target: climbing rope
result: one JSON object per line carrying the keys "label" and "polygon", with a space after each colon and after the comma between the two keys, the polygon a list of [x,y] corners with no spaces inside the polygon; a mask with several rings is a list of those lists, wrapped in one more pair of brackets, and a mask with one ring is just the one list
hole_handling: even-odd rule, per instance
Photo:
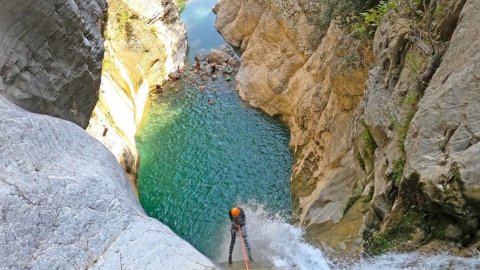
{"label": "climbing rope", "polygon": [[241,227],[239,225],[235,225],[239,228],[238,229],[240,236],[242,246],[244,261],[246,266],[246,270],[249,270],[249,266],[246,253],[245,241],[243,237]]}

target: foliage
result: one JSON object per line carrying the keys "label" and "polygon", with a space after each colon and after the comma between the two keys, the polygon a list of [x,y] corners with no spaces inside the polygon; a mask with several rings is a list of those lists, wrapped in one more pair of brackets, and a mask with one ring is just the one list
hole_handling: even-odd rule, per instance
{"label": "foliage", "polygon": [[177,5],[179,12],[183,11],[183,10],[185,7],[188,1],[189,0],[174,0],[174,3]]}
{"label": "foliage", "polygon": [[366,247],[367,249],[367,254],[371,256],[375,256],[392,250],[396,246],[405,241],[410,239],[410,235],[415,231],[419,224],[417,223],[422,220],[418,213],[414,211],[410,211],[400,215],[398,219],[387,227],[385,231],[374,234],[370,239],[367,239]]}
{"label": "foliage", "polygon": [[[366,236],[364,245],[366,253],[371,256],[375,256],[392,250],[396,248],[408,248],[408,246],[415,247],[415,246],[425,244],[434,239],[446,240],[448,237],[446,232],[448,225],[452,223],[451,217],[436,212],[429,200],[422,191],[422,185],[419,181],[419,175],[415,173],[408,178],[406,178],[402,181],[399,193],[400,198],[399,203],[391,212],[382,231]],[[409,245],[405,246],[401,245],[409,240],[414,240]],[[412,234],[421,231],[421,234],[417,233],[417,237],[412,239]],[[453,176],[457,172],[452,172]]]}
{"label": "foliage", "polygon": [[434,16],[438,18],[441,18],[447,15],[447,11],[446,7],[442,5],[439,3],[438,2],[434,12]]}
{"label": "foliage", "polygon": [[366,124],[363,118],[360,122],[363,127],[363,129],[360,135],[366,146],[369,151],[371,151],[371,153],[373,153],[377,147],[377,144],[374,139],[373,136],[366,125]]}
{"label": "foliage", "polygon": [[394,161],[392,172],[388,177],[389,180],[392,181],[398,186],[401,181],[402,176],[403,174],[405,163],[405,161],[401,159]]}
{"label": "foliage", "polygon": [[130,10],[125,4],[120,1],[112,1],[109,8],[109,17],[112,16],[112,20],[109,19],[109,27],[112,27],[112,32],[115,36],[108,36],[107,39],[113,39],[117,35],[123,36],[126,35],[131,25],[131,21],[132,15]]}
{"label": "foliage", "polygon": [[342,24],[349,23],[349,18],[358,16],[362,13],[375,6],[379,3],[379,0],[321,0],[319,1],[305,1],[300,3],[307,12],[307,17],[311,23],[318,26],[321,31],[325,31],[334,19],[338,20]]}
{"label": "foliage", "polygon": [[408,132],[411,122],[418,108],[419,94],[415,91],[409,91],[405,96],[402,103],[403,113],[403,119],[400,123],[396,123],[395,127],[398,137],[398,142],[403,149]]}
{"label": "foliage", "polygon": [[414,77],[416,78],[423,70],[425,66],[425,59],[422,54],[421,54],[417,51],[413,50],[409,50],[411,51],[408,51],[405,57],[405,62],[406,66],[410,69]]}
{"label": "foliage", "polygon": [[363,20],[366,25],[373,26],[378,26],[378,25],[382,18],[390,12],[397,9],[399,4],[395,1],[388,2],[384,1],[381,1],[380,4],[364,13],[361,13]]}
{"label": "foliage", "polygon": [[382,19],[389,14],[397,10],[399,5],[397,1],[380,1],[378,5],[374,7],[367,10],[366,12],[360,13],[361,17],[356,19],[356,21],[353,26],[354,33],[359,37],[372,37],[377,27]]}
{"label": "foliage", "polygon": [[393,248],[394,245],[393,242],[386,238],[384,235],[380,234],[375,234],[369,239],[367,247],[367,254],[371,256],[376,256],[389,251]]}

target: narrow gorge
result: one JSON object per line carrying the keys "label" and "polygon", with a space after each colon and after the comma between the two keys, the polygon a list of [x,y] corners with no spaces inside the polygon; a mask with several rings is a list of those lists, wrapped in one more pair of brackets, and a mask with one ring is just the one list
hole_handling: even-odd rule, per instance
{"label": "narrow gorge", "polygon": [[[163,224],[145,215],[132,188],[138,164],[133,139],[149,90],[162,82],[177,63],[183,63],[186,47],[183,25],[178,21],[176,6],[169,1],[149,1],[148,7],[141,1],[109,1],[108,10],[106,1],[18,1],[2,0],[0,15],[1,48],[0,61],[0,199],[0,269],[181,269],[217,269],[216,265]],[[129,32],[144,36],[134,38],[116,34],[122,27],[129,28]],[[112,152],[84,131],[90,121],[89,130],[104,142]],[[103,34],[108,39],[104,48]],[[89,121],[95,106],[94,117]],[[105,46],[108,50],[103,60]],[[154,53],[147,55],[149,48]],[[141,44],[128,42],[146,42]],[[151,43],[154,37],[156,44]]]}
{"label": "narrow gorge", "polygon": [[242,98],[272,115],[280,115],[291,131],[290,145],[294,152],[295,161],[291,183],[295,220],[306,228],[309,240],[318,244],[324,243],[340,254],[378,254],[388,251],[446,251],[478,257],[479,243],[479,188],[477,158],[478,153],[476,112],[479,84],[477,71],[479,55],[477,44],[479,1],[367,1],[363,4],[352,1],[243,1],[221,0],[214,9],[217,14],[216,26],[228,42],[242,51],[241,66],[236,77],[238,91]]}
{"label": "narrow gorge", "polygon": [[[438,269],[480,269],[480,168],[476,160],[480,158],[480,0],[240,0],[42,0],[0,0],[0,221],[0,269]],[[231,233],[228,210],[241,205],[247,216],[248,237],[255,261],[247,261],[241,235],[237,237],[232,266],[227,262]]]}

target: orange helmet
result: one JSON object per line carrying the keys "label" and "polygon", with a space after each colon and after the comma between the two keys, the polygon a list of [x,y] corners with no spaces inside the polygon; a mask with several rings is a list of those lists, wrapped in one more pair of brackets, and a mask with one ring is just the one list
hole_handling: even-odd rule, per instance
{"label": "orange helmet", "polygon": [[231,213],[233,217],[238,217],[240,214],[240,209],[236,207],[231,209]]}

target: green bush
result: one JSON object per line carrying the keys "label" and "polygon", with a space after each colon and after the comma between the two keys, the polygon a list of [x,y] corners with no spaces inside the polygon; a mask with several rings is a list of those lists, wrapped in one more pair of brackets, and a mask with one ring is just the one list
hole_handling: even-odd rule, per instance
{"label": "green bush", "polygon": [[398,7],[398,1],[380,1],[377,6],[369,9],[366,12],[360,13],[361,17],[356,19],[353,25],[353,30],[356,35],[360,37],[372,37],[377,27],[382,19],[386,16],[392,12],[397,11]]}
{"label": "green bush", "polygon": [[363,127],[363,129],[360,135],[366,146],[368,150],[372,153],[374,152],[377,147],[377,145],[373,137],[373,136],[366,125],[366,124],[363,118],[360,122]]}
{"label": "green bush", "polygon": [[389,180],[394,182],[396,186],[399,186],[401,179],[402,178],[405,165],[405,161],[400,159],[394,162],[392,172],[388,177]]}
{"label": "green bush", "polygon": [[188,1],[189,0],[174,0],[174,2],[177,6],[179,11],[181,12],[185,7]]}
{"label": "green bush", "polygon": [[405,62],[406,66],[410,69],[414,78],[418,77],[419,74],[424,70],[425,62],[426,62],[425,57],[421,54],[419,52],[410,50],[411,51],[408,51],[405,57]]}
{"label": "green bush", "polygon": [[326,30],[330,24],[333,19],[337,19],[341,24],[350,24],[350,18],[360,16],[360,14],[374,7],[379,4],[380,0],[321,0],[319,1],[309,1],[309,5],[308,8],[304,6],[305,10],[309,11],[307,15],[310,21],[321,28],[321,30]]}
{"label": "green bush", "polygon": [[402,103],[403,113],[403,119],[401,123],[397,123],[395,127],[398,137],[398,141],[401,147],[404,148],[404,144],[406,139],[411,122],[418,108],[419,94],[415,91],[409,91],[405,96]]}

